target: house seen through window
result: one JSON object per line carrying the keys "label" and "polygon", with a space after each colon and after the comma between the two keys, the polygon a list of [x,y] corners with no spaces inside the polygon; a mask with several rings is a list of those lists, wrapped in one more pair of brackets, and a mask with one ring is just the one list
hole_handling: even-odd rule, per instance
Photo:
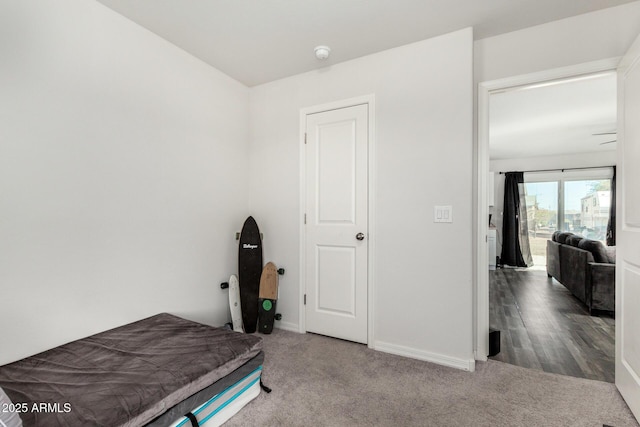
{"label": "house seen through window", "polygon": [[527,221],[531,251],[535,265],[546,265],[546,242],[556,230],[567,231],[592,239],[605,242],[611,204],[611,179],[603,179],[536,181],[525,182],[525,197],[527,208]]}

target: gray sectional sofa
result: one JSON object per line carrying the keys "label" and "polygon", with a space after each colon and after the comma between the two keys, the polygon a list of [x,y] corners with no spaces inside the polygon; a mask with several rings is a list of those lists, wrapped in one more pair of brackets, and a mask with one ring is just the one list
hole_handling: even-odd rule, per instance
{"label": "gray sectional sofa", "polygon": [[567,232],[556,231],[547,243],[547,274],[562,284],[587,306],[591,315],[595,310],[611,312],[615,312],[615,247],[606,247],[600,242]]}

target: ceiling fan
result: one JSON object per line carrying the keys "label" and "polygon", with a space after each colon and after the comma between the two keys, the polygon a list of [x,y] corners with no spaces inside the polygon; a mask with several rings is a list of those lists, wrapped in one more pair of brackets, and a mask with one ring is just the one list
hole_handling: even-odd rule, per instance
{"label": "ceiling fan", "polygon": [[[593,136],[610,135],[617,135],[617,131],[612,131],[610,132],[596,133],[592,134]],[[600,143],[599,145],[603,145],[612,143],[617,142],[617,138],[612,140]]]}

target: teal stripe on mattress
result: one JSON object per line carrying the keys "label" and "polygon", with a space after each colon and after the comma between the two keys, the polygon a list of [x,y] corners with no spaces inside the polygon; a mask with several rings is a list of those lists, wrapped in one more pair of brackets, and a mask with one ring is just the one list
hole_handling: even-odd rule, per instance
{"label": "teal stripe on mattress", "polygon": [[252,381],[239,392],[235,394],[232,398],[223,403],[223,404],[210,414],[203,419],[199,424],[204,424],[208,420],[219,412],[231,403],[259,381],[261,379],[258,377]]}
{"label": "teal stripe on mattress", "polygon": [[[226,401],[220,404],[220,406],[201,420],[198,421],[201,425],[225,407],[235,400],[258,381],[260,380],[262,365],[261,365],[237,382],[211,398],[202,404],[192,412],[195,416],[208,409],[211,405],[224,398],[228,392],[258,373],[257,377]],[[177,424],[176,427],[181,427],[190,422],[189,418],[184,417],[182,421]]]}

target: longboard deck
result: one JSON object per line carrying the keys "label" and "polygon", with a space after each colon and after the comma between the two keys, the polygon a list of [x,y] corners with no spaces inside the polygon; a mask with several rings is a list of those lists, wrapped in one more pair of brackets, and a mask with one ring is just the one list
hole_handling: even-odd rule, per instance
{"label": "longboard deck", "polygon": [[262,333],[269,334],[272,332],[275,318],[276,305],[278,294],[278,273],[276,267],[272,262],[268,262],[263,269],[260,280],[260,285],[258,303],[258,331]]}
{"label": "longboard deck", "polygon": [[229,280],[229,302],[232,320],[233,329],[234,331],[243,332],[243,324],[241,307],[240,290],[239,283],[238,279],[236,275],[232,275]]}
{"label": "longboard deck", "polygon": [[258,315],[258,296],[263,259],[262,258],[262,243],[258,226],[254,218],[249,216],[244,223],[240,236],[238,262],[241,309],[244,329],[245,333],[252,333],[256,331]]}

